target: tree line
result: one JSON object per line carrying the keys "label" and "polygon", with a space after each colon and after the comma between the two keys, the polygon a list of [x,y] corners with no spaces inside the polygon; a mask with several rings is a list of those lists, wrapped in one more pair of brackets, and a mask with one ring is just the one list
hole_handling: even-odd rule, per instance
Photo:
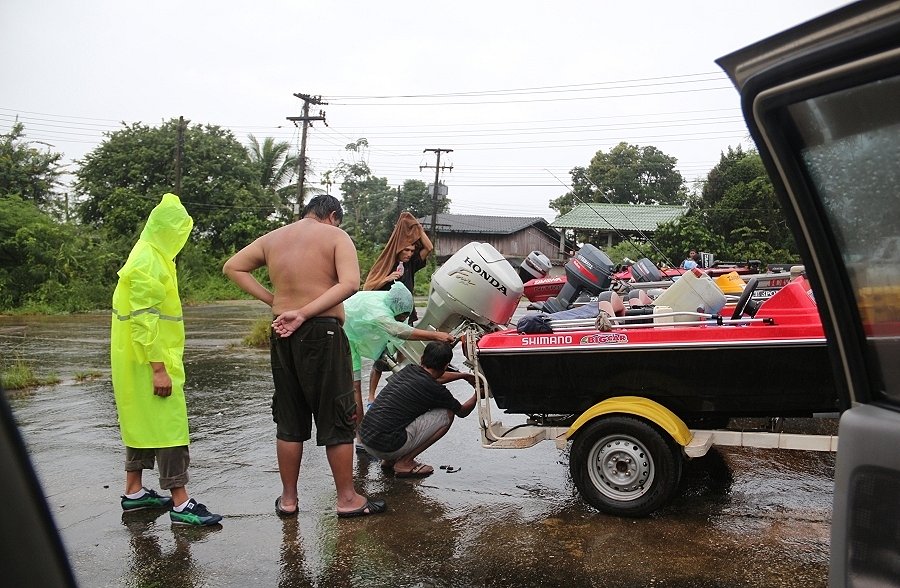
{"label": "tree line", "polygon": [[[78,311],[107,308],[121,267],[155,204],[175,186],[175,155],[180,122],[175,118],[155,127],[136,123],[106,134],[101,144],[76,163],[70,194],[62,191],[63,156],[28,140],[23,124],[16,122],[8,134],[0,136],[0,309],[39,312]],[[221,266],[228,257],[263,233],[291,221],[296,207],[317,190],[309,190],[298,198],[295,182],[298,159],[287,143],[250,136],[247,148],[228,130],[214,125],[189,125],[183,129],[182,201],[196,223],[192,235],[178,259],[179,280],[184,300],[192,302],[246,297],[221,274]],[[371,266],[389,236],[402,209],[422,217],[431,212],[431,199],[424,182],[407,179],[399,189],[389,186],[386,178],[377,177],[359,155],[366,144],[364,139],[347,146],[347,158],[325,174],[329,181],[340,182],[345,213],[344,227],[355,240],[364,270]],[[437,202],[439,212],[446,212],[450,202],[444,197]]]}
{"label": "tree line", "polygon": [[[176,147],[181,123],[174,118],[155,127],[136,122],[106,134],[101,144],[76,163],[70,193],[63,189],[63,155],[28,139],[23,125],[16,121],[9,133],[0,136],[0,311],[67,312],[107,308],[121,266],[161,194],[174,190]],[[698,190],[689,190],[675,167],[676,161],[656,148],[621,143],[606,153],[598,151],[588,166],[572,169],[572,190],[549,203],[562,214],[580,202],[612,202],[618,204],[686,204],[690,211],[679,220],[661,227],[656,236],[657,260],[679,259],[690,247],[716,252],[718,258],[778,260],[797,255],[757,152],[729,148]],[[288,143],[248,136],[248,147],[241,144],[229,130],[213,125],[188,125],[182,128],[182,202],[195,220],[195,230],[178,259],[180,288],[187,303],[245,296],[220,274],[221,265],[231,254],[265,232],[291,221],[295,211],[316,189],[298,196],[295,182],[298,160]],[[321,175],[328,190],[338,183],[345,214],[343,226],[357,244],[362,272],[367,271],[387,240],[402,209],[422,218],[432,213],[432,198],[423,181],[408,179],[398,188],[375,174],[366,161],[367,140],[361,139],[347,145],[345,159]],[[431,272],[420,272],[422,294],[426,291]],[[436,211],[447,212],[450,200],[440,196]],[[591,242],[590,233],[572,235],[581,242]],[[626,256],[628,244],[615,250]]]}
{"label": "tree line", "polygon": [[[715,253],[715,259],[733,261],[759,260],[764,263],[799,262],[798,249],[757,151],[729,147],[699,186],[689,189],[676,166],[677,160],[652,146],[641,147],[622,142],[606,152],[598,151],[586,167],[576,167],[571,170],[572,190],[550,202],[550,207],[562,214],[583,203],[603,203],[623,206],[663,204],[684,205],[688,212],[677,220],[660,225],[654,235],[652,244],[643,239],[629,239],[613,246],[614,253],[607,252],[614,261],[645,254],[656,263],[679,263],[690,249]],[[574,231],[573,238],[579,242],[592,242],[600,240],[596,231]]]}

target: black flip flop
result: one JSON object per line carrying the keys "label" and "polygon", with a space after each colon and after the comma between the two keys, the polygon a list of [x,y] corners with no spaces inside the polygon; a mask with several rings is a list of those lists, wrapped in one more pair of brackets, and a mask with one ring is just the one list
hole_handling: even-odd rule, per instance
{"label": "black flip flop", "polygon": [[395,477],[400,478],[423,478],[431,475],[434,473],[434,469],[429,464],[419,463],[414,466],[412,470],[397,472],[395,469]]}
{"label": "black flip flop", "polygon": [[276,514],[280,517],[284,518],[296,516],[299,510],[299,507],[295,508],[292,512],[282,508],[281,503],[281,498],[280,496],[275,499],[275,508]]}
{"label": "black flip flop", "polygon": [[387,508],[385,501],[376,499],[367,499],[367,502],[361,507],[351,511],[337,511],[337,516],[340,518],[348,518],[366,516],[385,512]]}

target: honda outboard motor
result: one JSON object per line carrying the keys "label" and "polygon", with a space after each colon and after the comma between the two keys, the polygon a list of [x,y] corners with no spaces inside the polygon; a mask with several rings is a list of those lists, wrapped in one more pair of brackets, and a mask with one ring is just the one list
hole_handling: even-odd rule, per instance
{"label": "honda outboard motor", "polygon": [[565,270],[567,281],[557,297],[548,299],[544,302],[543,311],[549,313],[559,312],[566,309],[583,293],[596,297],[600,292],[610,288],[615,266],[606,254],[592,245],[586,243],[565,266]]}
{"label": "honda outboard motor", "polygon": [[546,277],[549,272],[551,267],[551,263],[548,257],[540,251],[532,251],[523,261],[520,265],[517,273],[524,284],[533,279],[538,279]]}
{"label": "honda outboard motor", "polygon": [[[466,245],[445,262],[433,275],[427,306],[415,328],[448,332],[454,330],[467,320],[480,325],[488,331],[494,330],[509,323],[523,293],[523,282],[511,264],[492,245],[474,242]],[[418,363],[427,341],[403,341],[399,350],[412,361]]]}

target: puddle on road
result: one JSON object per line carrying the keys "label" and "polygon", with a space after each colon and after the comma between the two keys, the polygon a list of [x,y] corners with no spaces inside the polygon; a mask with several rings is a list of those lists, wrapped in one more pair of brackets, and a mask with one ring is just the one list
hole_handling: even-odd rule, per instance
{"label": "puddle on road", "polygon": [[[238,343],[256,319],[267,315],[265,307],[254,302],[186,307],[188,403],[192,434],[191,492],[226,517],[220,530],[200,534],[171,528],[166,514],[123,522],[119,504],[122,453],[108,373],[108,316],[103,313],[57,317],[0,317],[0,355],[23,358],[43,373],[57,373],[65,383],[9,396],[81,585],[247,586],[469,585],[528,586],[571,584],[589,586],[820,586],[826,582],[834,458],[833,454],[724,448],[687,464],[680,493],[667,508],[643,520],[621,519],[600,514],[579,499],[568,476],[568,453],[546,442],[522,451],[482,449],[475,415],[456,421],[447,436],[421,456],[437,471],[423,480],[396,480],[362,458],[355,463],[355,477],[359,490],[388,500],[388,514],[358,520],[338,521],[333,512],[334,488],[323,450],[307,443],[301,473],[301,513],[285,522],[275,517],[272,504],[280,489],[274,455],[274,428],[270,415],[271,381],[267,351],[241,348]],[[472,392],[464,383],[454,383],[450,389],[462,400]],[[79,382],[76,373],[98,370],[102,377]],[[493,417],[509,424],[522,418],[495,411]],[[144,483],[157,487],[155,472],[149,472]]]}

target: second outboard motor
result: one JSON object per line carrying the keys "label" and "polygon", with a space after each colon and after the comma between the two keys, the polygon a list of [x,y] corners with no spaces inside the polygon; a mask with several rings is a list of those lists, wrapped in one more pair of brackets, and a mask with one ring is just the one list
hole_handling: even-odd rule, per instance
{"label": "second outboard motor", "polygon": [[655,264],[649,258],[643,258],[632,264],[631,269],[632,277],[635,282],[656,282],[664,280],[664,277]]}
{"label": "second outboard motor", "polygon": [[607,255],[593,245],[585,244],[565,266],[565,270],[567,281],[557,297],[548,299],[544,302],[543,311],[549,313],[559,312],[568,308],[580,294],[585,293],[596,297],[600,292],[610,288],[615,266]]}
{"label": "second outboard motor", "polygon": [[549,272],[551,267],[551,263],[548,257],[540,251],[532,251],[523,261],[520,265],[517,273],[524,284],[533,279],[538,279],[546,277]]}

